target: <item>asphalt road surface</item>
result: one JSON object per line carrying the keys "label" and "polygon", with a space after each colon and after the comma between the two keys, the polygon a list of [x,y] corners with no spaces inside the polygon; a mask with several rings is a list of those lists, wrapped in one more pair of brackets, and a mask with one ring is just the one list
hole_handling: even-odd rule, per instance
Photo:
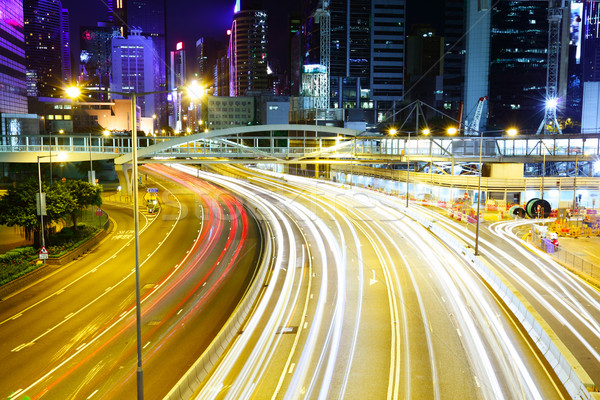
{"label": "asphalt road surface", "polygon": [[[136,397],[136,349],[134,251],[131,210],[109,207],[110,216],[117,222],[116,232],[94,251],[46,279],[0,302],[0,396],[15,398],[74,399],[130,399]],[[259,226],[237,198],[212,185],[186,177],[185,181],[176,176],[179,172],[156,166],[147,168],[153,183],[159,190],[162,207],[160,213],[152,215],[142,212],[140,243],[140,283],[142,298],[142,335],[145,399],[161,399],[199,356],[237,304],[252,277],[261,246]]]}

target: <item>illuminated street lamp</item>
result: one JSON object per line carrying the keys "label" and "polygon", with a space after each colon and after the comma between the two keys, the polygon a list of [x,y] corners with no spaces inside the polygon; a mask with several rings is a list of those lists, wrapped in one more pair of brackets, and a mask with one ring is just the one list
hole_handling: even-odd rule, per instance
{"label": "illuminated street lamp", "polygon": [[513,136],[517,135],[518,132],[516,128],[508,128],[506,132],[509,136]]}
{"label": "illuminated street lamp", "polygon": [[[98,90],[97,92],[121,95],[131,99],[131,109],[132,155],[133,200],[134,228],[135,269],[136,283],[136,322],[137,344],[137,396],[138,400],[144,399],[143,392],[142,344],[141,327],[142,318],[141,315],[141,295],[140,288],[139,257],[139,235],[138,194],[138,183],[137,128],[137,97],[154,94],[171,93],[173,90],[168,90],[145,92],[140,93],[134,92],[121,92],[102,90]],[[70,87],[65,89],[66,95],[72,98],[76,98],[82,94],[78,87]],[[90,134],[90,166],[91,164],[91,132]],[[193,89],[187,88],[188,94],[193,93]]]}
{"label": "illuminated street lamp", "polygon": [[453,135],[457,134],[458,131],[457,128],[453,127],[449,127],[447,130],[447,132],[449,135]]}
{"label": "illuminated street lamp", "polygon": [[422,134],[425,135],[430,135],[431,132],[430,129],[426,128],[424,130],[423,128]]}
{"label": "illuminated street lamp", "polygon": [[390,136],[394,136],[398,133],[397,129],[393,128],[390,128],[388,132]]}

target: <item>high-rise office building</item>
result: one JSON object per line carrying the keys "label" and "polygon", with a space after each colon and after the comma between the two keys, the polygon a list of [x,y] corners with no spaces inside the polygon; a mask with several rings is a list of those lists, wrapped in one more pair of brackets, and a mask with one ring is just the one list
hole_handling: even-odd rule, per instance
{"label": "high-rise office building", "polygon": [[[112,79],[110,85],[111,91],[125,92],[126,93],[133,92],[140,93],[153,91],[157,84],[158,78],[155,71],[157,62],[152,39],[142,36],[140,31],[134,29],[130,33],[127,38],[121,37],[112,37]],[[159,100],[155,98],[158,94],[153,94],[139,97],[137,103],[140,107],[142,117],[150,118],[157,113],[156,105]],[[116,99],[122,99],[123,97],[114,93],[112,97]]]}
{"label": "high-rise office building", "polygon": [[[159,61],[157,65],[158,71],[158,77],[156,91],[163,90],[167,91],[167,67],[169,58],[166,47],[166,0],[108,0],[109,21],[121,30],[121,36],[126,37],[132,29],[141,29],[141,36],[150,37],[154,43],[155,59]],[[158,100],[156,106],[158,111],[157,114],[160,121],[160,126],[166,124],[167,112],[167,93],[156,96]]]}
{"label": "high-rise office building", "polygon": [[[489,88],[487,92],[471,93],[471,98],[464,104],[475,104],[471,101],[487,95],[489,99],[489,118],[487,129],[498,130],[513,126],[533,131],[538,128],[543,118],[543,109],[546,86],[548,35],[547,4],[542,2],[500,1],[494,7],[491,14],[491,26],[489,58]],[[469,111],[468,106],[465,111]]]}
{"label": "high-rise office building", "polygon": [[0,6],[0,36],[2,39],[0,46],[3,55],[0,59],[0,113],[27,113],[27,109],[25,63],[25,56],[23,2],[16,0],[3,0]]}
{"label": "high-rise office building", "polygon": [[71,55],[70,48],[69,19],[69,13],[68,9],[61,9],[61,47],[62,75],[63,81],[66,85],[70,85],[72,82]]}
{"label": "high-rise office building", "polygon": [[466,31],[465,24],[464,0],[444,0],[444,20],[442,37],[444,37],[443,84],[443,110],[456,117],[464,98],[465,56],[465,43],[464,36]]}
{"label": "high-rise office building", "polygon": [[62,96],[63,78],[63,14],[63,9],[60,0],[25,0],[23,4],[26,64],[27,74],[27,95],[33,97],[55,97]]}
{"label": "high-rise office building", "polygon": [[250,8],[256,4],[247,4],[248,8],[242,8],[238,0],[233,19],[228,50],[229,64],[229,96],[244,96],[249,91],[265,91],[269,89],[267,75],[267,12]]}
{"label": "high-rise office building", "polygon": [[186,55],[182,42],[178,42],[176,46],[176,50],[170,52],[170,64],[169,89],[171,92],[169,95],[169,104],[173,106],[169,113],[169,125],[175,129],[178,132],[183,129],[183,115],[182,92],[177,89],[184,87],[186,83]]}
{"label": "high-rise office building", "polygon": [[[372,110],[372,121],[383,118],[390,111],[403,99],[404,79],[405,0],[342,0],[330,3],[329,8],[331,24],[330,39],[330,75],[331,97],[330,106],[334,108],[355,108]],[[303,4],[303,26],[304,38],[303,45],[304,65],[320,63],[320,27],[315,17],[315,10],[320,6],[320,2],[313,0],[305,0]]]}
{"label": "high-rise office building", "polygon": [[87,91],[93,99],[100,101],[108,101],[110,96],[102,91],[107,91],[110,87],[111,72],[112,66],[112,41],[114,37],[120,37],[119,30],[110,24],[102,22],[98,22],[97,26],[80,26],[80,45],[81,51],[79,55],[79,63],[81,70],[78,76],[78,84],[87,88]]}

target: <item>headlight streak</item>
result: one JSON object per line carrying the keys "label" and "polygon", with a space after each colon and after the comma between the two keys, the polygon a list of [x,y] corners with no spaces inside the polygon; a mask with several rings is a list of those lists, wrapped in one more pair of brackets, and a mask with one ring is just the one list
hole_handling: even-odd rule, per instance
{"label": "headlight streak", "polygon": [[[495,256],[489,251],[485,254],[495,265],[501,267],[505,273],[511,276],[517,281],[530,293],[546,308],[558,319],[560,323],[568,327],[571,331],[594,356],[597,357],[597,353],[593,350],[589,344],[573,326],[563,317],[562,313],[553,307],[543,296],[524,280],[519,277],[513,269],[519,270],[532,277],[534,277],[533,273],[530,268],[526,267],[521,263],[507,253],[498,248],[487,241],[480,238],[480,241],[487,246],[488,250],[494,250],[502,256],[500,258]],[[468,236],[473,236],[473,234],[465,228],[451,221],[447,221],[440,219],[436,222],[441,225],[453,226],[454,230],[460,230]],[[419,209],[423,213],[433,213],[429,210]],[[568,305],[557,297],[558,301],[568,308]],[[581,319],[577,313],[573,313],[576,318]],[[513,264],[509,267],[506,262],[507,260]],[[512,246],[518,247],[513,242]],[[536,265],[540,264],[536,260]],[[522,252],[524,250],[518,249]]]}
{"label": "headlight streak", "polygon": [[[440,242],[418,224],[406,220],[393,224],[393,232],[404,234],[425,258],[430,259],[433,251],[435,261],[432,270],[439,275],[440,286],[444,288],[444,292],[449,294],[448,298],[458,318],[454,320],[456,324],[461,326],[464,336],[461,340],[471,361],[476,367],[477,375],[483,386],[482,392],[485,398],[497,398],[504,396],[511,398],[529,398],[540,399],[541,395],[536,386],[519,351],[513,344],[505,327],[497,322],[497,316],[485,297],[478,276],[474,279],[474,273],[464,266],[464,261],[456,257],[454,253],[445,248],[440,249]],[[212,398],[223,395],[227,398],[249,398],[256,389],[258,383],[257,378],[261,376],[264,366],[274,350],[271,350],[268,356],[256,357],[248,361],[248,369],[255,363],[263,363],[252,376],[246,374],[229,386],[225,380],[227,373],[231,374],[231,371],[224,372],[222,379],[217,379],[212,386],[207,385],[207,390],[212,391],[209,397],[198,398]],[[377,229],[383,231],[384,235],[377,235],[373,228],[369,227],[370,232],[374,234],[379,242],[383,243],[379,237],[386,237],[397,253],[401,255],[417,294],[420,311],[427,336],[427,345],[430,351],[430,363],[432,370],[432,379],[436,382],[435,362],[427,315],[413,271],[392,236],[391,232],[378,223]],[[336,360],[338,354],[331,351],[334,343],[335,322],[329,325],[325,347],[330,347],[327,364]],[[279,185],[281,189],[293,194],[307,195],[310,190],[301,186],[303,178],[286,177],[290,183],[301,188],[295,192],[291,188]],[[396,205],[383,206],[366,199],[364,203],[371,209],[376,208],[382,215],[381,219],[390,215],[390,208],[395,210]],[[290,383],[287,392],[292,399],[299,395],[307,376],[305,372],[304,377],[297,380],[297,384]],[[221,184],[226,186],[239,185],[256,190],[256,186],[211,174],[213,180],[222,179]],[[333,218],[340,234],[339,241],[344,239],[337,219],[327,211],[328,205],[319,199],[308,200]],[[287,205],[288,198],[265,191],[279,203]],[[316,238],[325,236],[317,221],[314,228],[321,233],[306,229]],[[317,215],[309,210],[304,210],[303,218],[312,222]],[[303,396],[310,397],[315,389],[315,376]],[[294,371],[294,379],[300,370],[304,370],[311,364],[309,360],[303,367],[300,362]],[[329,389],[320,386],[319,398],[324,398]],[[337,244],[335,235],[327,228],[328,238]],[[345,253],[341,253],[341,259],[336,261],[346,265]],[[362,231],[368,238],[369,234],[353,221],[354,226]],[[288,207],[295,217],[303,214]],[[434,384],[436,392],[435,399],[440,397],[438,385]],[[262,182],[256,181],[273,187],[273,182],[266,180]],[[249,192],[248,198],[254,199],[257,194]],[[379,247],[370,236],[374,249]],[[491,351],[495,344],[499,346],[499,350]],[[384,260],[383,253],[379,252],[379,260]],[[250,332],[249,325],[244,331],[244,335]],[[319,359],[324,361],[324,348]],[[307,350],[305,348],[301,357],[302,361]],[[233,367],[234,360],[225,367]],[[494,366],[501,367],[502,375]],[[371,197],[374,192],[364,191]],[[336,309],[334,319],[340,315]],[[242,334],[235,342],[242,341]],[[292,303],[288,300],[286,304],[294,304],[298,297]],[[272,339],[274,345],[280,339]],[[324,258],[326,253],[319,247]],[[305,180],[314,184],[315,180]],[[499,376],[503,379],[502,383],[498,380]],[[385,200],[387,196],[378,196]],[[384,249],[389,258],[389,251]],[[310,331],[316,327],[314,323]],[[235,358],[239,357],[241,350]]]}
{"label": "headlight streak", "polygon": [[[339,398],[343,398],[349,377],[350,370],[356,346],[362,306],[363,287],[364,275],[363,271],[362,254],[357,234],[344,214],[334,207],[319,199],[320,194],[307,187],[284,186],[261,178],[253,178],[254,181],[260,182],[270,187],[275,187],[292,195],[296,198],[302,196],[306,202],[311,202],[329,216],[336,226],[341,244],[339,250],[343,260],[337,262],[337,269],[338,294],[336,298],[338,303],[334,316],[334,322],[329,329],[336,331],[333,336],[334,344],[330,345],[329,360],[323,381],[320,392],[320,397],[327,396],[333,371],[331,367],[336,363],[336,369],[340,369],[339,362],[337,356],[340,341],[343,318],[343,302],[347,301],[345,294],[345,269],[339,265],[347,265],[347,251],[341,252],[341,248],[346,249],[345,239],[340,225],[329,209],[341,216],[345,224],[351,232],[357,252],[358,261],[358,294],[356,302],[357,311],[354,318],[354,328],[351,334],[351,345],[346,364],[343,382],[340,389]],[[304,395],[312,392],[317,374],[315,372],[311,385]],[[293,389],[290,385],[288,392],[295,390],[301,394],[300,388]],[[317,219],[316,215],[311,213],[311,220]],[[331,333],[326,342],[331,342]],[[291,200],[285,198],[286,205]],[[309,192],[314,196],[308,197]],[[321,358],[325,355],[322,353]]]}
{"label": "headlight streak", "polygon": [[[497,227],[506,225],[508,227],[526,223],[513,221],[505,223],[496,223],[489,226],[497,235],[503,239],[529,262],[540,269],[549,278],[546,284],[541,284],[539,288],[550,294],[553,300],[561,305],[570,313],[571,317],[579,321],[595,336],[595,340],[600,340],[600,332],[597,323],[583,304],[572,296],[572,292],[579,294],[586,293],[585,297],[597,311],[600,307],[597,301],[591,299],[587,288],[579,280],[570,275],[560,266],[545,255],[546,264],[542,263],[525,252],[520,243],[506,238],[515,238],[512,233],[507,236]],[[547,300],[543,293],[520,276],[515,270],[519,271],[533,280],[539,280],[539,276],[534,273],[531,266],[527,266],[507,252],[501,249],[484,239],[480,238],[480,243],[490,250],[485,255],[507,275],[520,285],[563,325],[569,328],[572,333],[590,353],[596,361],[600,363],[600,355],[593,345],[588,341],[563,313]],[[443,222],[454,229],[462,231],[466,235],[472,236],[471,232],[462,226]],[[552,277],[567,281],[566,282],[574,289],[570,291],[561,286],[559,281]],[[571,302],[566,302],[562,297],[570,297]],[[546,273],[553,272],[557,274],[551,277]],[[540,256],[540,252],[528,247],[533,251]],[[548,265],[552,264],[553,268],[549,269]],[[558,293],[555,286],[561,289]],[[497,252],[498,257],[491,252]]]}
{"label": "headlight streak", "polygon": [[[291,387],[298,386],[297,394],[301,393],[299,385],[302,385],[307,368],[303,365],[308,365],[313,356],[317,338],[322,329],[318,328],[321,326],[327,297],[327,273],[325,268],[322,279],[321,293],[319,294],[315,319],[311,325],[304,349],[288,390],[288,394],[294,391]],[[330,344],[329,356],[325,370],[325,375],[331,375],[335,364],[341,332],[341,324],[343,316],[343,310],[344,296],[336,296],[337,305],[334,315],[334,322],[330,327],[334,332],[327,337]],[[321,220],[315,218],[314,214],[310,211],[298,205],[289,206],[301,220],[310,221],[317,220],[316,224],[309,225],[312,233],[316,237],[326,235],[326,240],[317,243],[321,253],[325,254],[324,242],[331,244],[335,244],[335,240],[331,233]],[[341,253],[338,247],[338,251],[333,251],[337,266],[336,270],[337,276],[338,286],[344,287],[344,283],[343,271],[340,267],[341,260],[335,255]],[[327,393],[330,378],[326,378],[327,383],[320,387],[321,393]],[[281,203],[287,203],[288,199],[280,196],[278,202]],[[271,196],[278,197],[269,191],[263,191]],[[228,396],[234,396],[233,391],[229,389]],[[323,352],[318,360],[323,360]],[[256,190],[256,186],[251,187]],[[297,383],[293,383],[295,378]],[[317,233],[320,229],[321,234]],[[309,386],[309,392],[312,390]]]}
{"label": "headlight streak", "polygon": [[[312,212],[297,203],[290,203],[288,198],[281,197],[281,201],[288,207],[301,209],[299,215],[302,220],[309,220],[317,226],[325,240],[317,242],[320,248],[325,241],[328,245],[328,249],[333,253],[336,278],[336,291],[332,296],[335,300],[334,315],[327,334],[327,341],[328,345],[323,347],[318,363],[319,371],[327,353],[327,361],[320,389],[319,398],[327,397],[333,373],[333,369],[336,363],[341,337],[345,304],[346,283],[345,276],[346,254],[340,250],[345,247],[345,239],[338,222],[328,210],[322,207],[313,199],[306,199],[322,209],[334,222],[340,238],[341,244],[336,241],[333,234],[321,219]],[[305,390],[300,390],[305,377],[305,372],[312,356],[314,345],[309,352],[303,350],[299,365],[301,373],[294,374],[286,395],[288,397],[295,398]],[[300,196],[301,191],[296,190],[259,179],[255,180],[260,181],[290,192]],[[322,292],[319,296],[318,304],[325,304],[327,297],[325,290],[326,280],[323,281]],[[304,395],[310,395],[314,389],[317,374],[313,374],[311,381]],[[327,270],[324,266],[324,280],[326,278]],[[312,329],[309,333],[310,339],[312,332],[318,332]]]}
{"label": "headlight streak", "polygon": [[[455,255],[444,247],[440,247],[439,242],[428,233],[422,234],[423,228],[395,211],[378,206],[378,212],[388,219],[391,212],[395,213],[403,222],[392,223],[394,229],[408,239],[412,244],[432,266],[431,270],[439,276],[438,281],[447,294],[447,298],[452,304],[451,308],[458,317],[454,319],[455,323],[460,325],[465,338],[461,340],[470,355],[472,366],[478,372],[477,375],[481,381],[483,393],[486,398],[495,399],[503,392],[497,378],[497,374],[488,355],[488,351],[481,337],[486,335],[485,323],[478,329],[473,318],[476,313],[470,311],[466,306],[467,299],[475,300],[475,304],[486,303],[480,292],[476,292],[471,289],[480,286],[473,281],[471,275],[466,272],[462,261],[456,259]],[[384,233],[400,254],[402,254],[395,241],[384,230]],[[428,342],[430,353],[434,353],[431,338]],[[407,269],[411,270],[409,262],[404,259]],[[435,258],[430,255],[432,251],[436,254]],[[417,292],[419,287],[413,283]],[[494,317],[493,313],[488,311],[488,321],[490,313]],[[421,309],[422,315],[425,316],[425,311]],[[412,280],[415,278],[411,271]],[[444,263],[439,261],[444,259]],[[455,282],[451,286],[450,282]]]}
{"label": "headlight streak", "polygon": [[[27,393],[42,382],[53,375],[70,361],[94,344],[120,322],[126,320],[130,314],[134,311],[134,308],[132,307],[116,319],[105,325],[104,330],[100,330],[96,337],[79,347],[68,357],[58,364],[44,375],[24,389],[23,388],[22,393]],[[63,379],[77,367],[82,363],[71,369],[57,380],[52,383],[39,394],[34,399],[44,394],[52,387],[56,385],[59,381]],[[89,303],[82,307],[77,313],[90,306],[108,293],[107,290]],[[132,277],[134,272],[132,270],[131,272],[118,281],[112,288],[122,284]],[[158,250],[158,246],[157,249],[153,252],[144,260],[140,263],[140,267]],[[173,224],[172,228],[167,233],[165,237],[169,236],[175,228],[176,224]],[[67,321],[73,319],[71,318],[60,321],[59,325]],[[118,251],[123,250],[133,239],[132,239]],[[76,282],[73,282],[63,288],[63,289],[74,284]],[[44,334],[48,333],[47,330]]]}
{"label": "headlight streak", "polygon": [[[277,311],[271,314],[251,355],[252,359],[260,358],[264,349],[268,349],[265,343],[274,341],[276,337],[276,331],[283,318],[284,306],[291,294],[295,271],[295,239],[290,225],[283,214],[266,202],[257,202],[258,205],[268,217],[274,232],[274,237],[277,241],[275,263],[270,282],[276,282],[285,264],[286,270],[281,296],[277,301]],[[236,338],[229,353],[232,357],[226,357],[204,385],[206,389],[201,392],[198,398],[214,398],[219,395],[219,391],[214,391],[213,388],[223,387],[223,383],[233,365],[248,344],[248,339],[251,333],[257,329],[265,311],[268,301],[261,301],[258,307],[246,325],[243,333]],[[263,299],[269,299],[273,297],[275,285],[270,284],[263,295]],[[202,173],[203,178],[223,183],[227,182],[224,178]],[[284,258],[284,236],[288,238],[289,253],[286,265]],[[197,172],[197,170],[179,165],[177,169]],[[247,369],[240,374],[246,377],[253,372]],[[241,194],[250,194],[240,187],[235,189]]]}
{"label": "headlight streak", "polygon": [[[500,362],[505,364],[505,377],[510,376],[513,370],[512,366],[505,363],[516,365],[521,377],[523,384],[520,379],[515,385],[511,385],[510,388],[514,395],[521,396],[524,394],[519,391],[514,393],[514,389],[521,387],[525,384],[525,388],[533,398],[541,398],[539,391],[517,350],[515,348],[503,327],[492,332],[495,336],[500,335],[498,342],[507,350],[510,357],[501,359]],[[454,274],[461,276],[460,282],[472,282],[469,284],[465,284],[463,290],[471,291],[471,295],[466,297],[477,300],[477,303],[482,310],[483,315],[487,315],[487,321],[495,321],[495,313],[490,309],[486,300],[481,297],[481,293],[472,291],[472,288],[477,287],[471,276],[464,267],[459,268],[453,263],[448,264],[454,268]],[[428,251],[439,248],[439,242],[428,234],[420,236],[420,241],[414,240],[412,241],[421,248],[422,254],[427,254]],[[495,390],[499,387],[497,382],[492,382],[491,390],[488,394],[491,398],[495,398],[499,393]],[[396,227],[401,229],[406,236],[412,238],[409,232],[405,232],[406,228],[403,224],[395,223]],[[485,367],[486,374],[481,376],[489,376],[491,365],[488,361]],[[382,216],[386,218],[389,216],[390,210],[384,207],[382,211]],[[485,359],[487,354],[481,346],[479,353]],[[449,282],[451,274],[445,279],[440,279],[440,282]],[[431,243],[426,249],[424,243],[428,241]],[[424,228],[421,228],[412,232],[422,231]],[[464,317],[468,315],[463,308]],[[398,218],[403,217],[399,213]],[[458,262],[455,264],[463,264]],[[463,304],[463,302],[457,304]]]}

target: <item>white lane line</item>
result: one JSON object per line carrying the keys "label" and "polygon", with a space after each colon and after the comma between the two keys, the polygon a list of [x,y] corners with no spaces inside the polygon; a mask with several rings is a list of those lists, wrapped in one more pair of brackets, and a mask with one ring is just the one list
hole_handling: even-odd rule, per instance
{"label": "white lane line", "polygon": [[289,368],[288,370],[288,374],[292,374],[294,370],[296,364],[294,363],[292,363]]}
{"label": "white lane line", "polygon": [[91,395],[87,397],[87,399],[91,399],[94,395],[97,395],[95,394],[99,391],[98,389],[94,391]]}
{"label": "white lane line", "polygon": [[144,349],[149,345],[150,345],[151,342],[149,341],[143,346],[143,350]]}

